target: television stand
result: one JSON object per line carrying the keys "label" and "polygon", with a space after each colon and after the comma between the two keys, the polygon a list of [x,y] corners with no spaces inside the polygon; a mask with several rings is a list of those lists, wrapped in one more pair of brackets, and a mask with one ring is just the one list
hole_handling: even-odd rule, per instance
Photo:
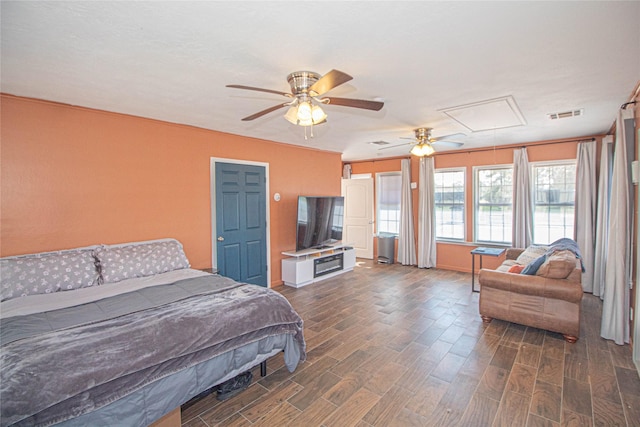
{"label": "television stand", "polygon": [[327,245],[322,245],[318,246],[310,249],[317,250],[331,249],[334,247]]}
{"label": "television stand", "polygon": [[353,270],[355,266],[355,251],[351,246],[343,245],[337,245],[333,246],[329,246],[319,249],[309,249],[301,251],[290,251],[281,253],[289,257],[282,260],[282,279],[285,285],[298,288],[313,283]]}

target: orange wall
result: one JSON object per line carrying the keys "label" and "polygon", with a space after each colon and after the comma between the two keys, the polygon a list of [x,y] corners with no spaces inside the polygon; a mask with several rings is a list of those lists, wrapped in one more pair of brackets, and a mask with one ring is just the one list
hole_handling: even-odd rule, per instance
{"label": "orange wall", "polygon": [[[435,168],[466,167],[466,243],[437,242],[437,268],[447,269],[466,272],[471,272],[471,258],[470,251],[478,245],[473,243],[473,166],[513,164],[513,148],[502,148],[493,150],[444,152],[434,155]],[[550,141],[544,141],[545,145],[526,144],[529,162],[576,159],[577,146],[578,142],[572,140],[572,142]],[[380,161],[367,161],[351,163],[353,174],[371,173],[374,178],[376,173],[401,170],[401,158]],[[418,190],[412,190],[414,218],[415,240],[417,244],[418,224],[417,220],[418,202]],[[411,181],[417,183],[419,174],[419,158],[411,157]],[[499,258],[483,257],[483,267],[490,268],[496,268],[505,256]],[[549,142],[559,142],[552,145],[545,144]]]}
{"label": "orange wall", "polygon": [[[1,95],[0,191],[0,255],[4,256],[77,247],[101,243],[107,244],[170,237],[180,239],[194,268],[211,268],[210,158],[215,157],[269,163],[270,195],[271,283],[281,283],[281,252],[295,248],[295,225],[298,194],[340,195],[341,159],[339,153],[326,152],[159,121],[24,98]],[[277,192],[281,194],[281,202],[274,202],[272,195]]]}

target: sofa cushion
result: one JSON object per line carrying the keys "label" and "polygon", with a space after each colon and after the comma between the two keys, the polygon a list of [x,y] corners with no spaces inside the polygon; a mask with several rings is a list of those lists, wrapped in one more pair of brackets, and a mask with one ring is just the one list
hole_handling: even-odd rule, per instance
{"label": "sofa cushion", "polygon": [[523,252],[518,256],[516,260],[518,264],[524,265],[528,265],[542,256],[547,252],[549,246],[543,246],[531,245]]}
{"label": "sofa cushion", "polygon": [[516,260],[510,259],[506,259],[502,264],[496,268],[497,271],[506,272],[508,272],[511,267],[515,265],[520,265],[518,264],[517,264]]}
{"label": "sofa cushion", "polygon": [[543,277],[555,279],[566,279],[576,267],[576,262],[577,258],[573,252],[569,250],[563,250],[561,251],[557,251],[548,256],[545,262],[541,265],[536,274]]}

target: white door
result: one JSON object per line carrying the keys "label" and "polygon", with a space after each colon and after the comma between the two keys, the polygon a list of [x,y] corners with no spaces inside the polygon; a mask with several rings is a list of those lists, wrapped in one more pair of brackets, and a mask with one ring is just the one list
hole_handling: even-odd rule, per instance
{"label": "white door", "polygon": [[373,214],[374,210],[373,191],[373,178],[365,178],[361,179],[342,179],[342,194],[345,198],[345,213],[343,229],[343,243],[352,245],[355,250],[356,257],[369,259],[373,259],[374,231],[374,227]]}

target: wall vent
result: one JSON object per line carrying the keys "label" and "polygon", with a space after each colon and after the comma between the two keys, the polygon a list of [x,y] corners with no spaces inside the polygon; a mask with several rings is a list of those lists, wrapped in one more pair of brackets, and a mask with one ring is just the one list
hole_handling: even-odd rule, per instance
{"label": "wall vent", "polygon": [[549,119],[554,120],[573,117],[582,116],[584,113],[584,109],[579,109],[575,110],[572,110],[563,112],[555,113],[549,113],[548,115]]}

